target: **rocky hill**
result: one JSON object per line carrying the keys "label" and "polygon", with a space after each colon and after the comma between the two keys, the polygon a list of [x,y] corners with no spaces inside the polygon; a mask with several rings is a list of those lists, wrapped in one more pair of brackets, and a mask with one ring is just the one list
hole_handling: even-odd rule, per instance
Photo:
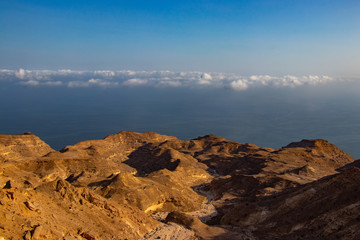
{"label": "rocky hill", "polygon": [[154,133],[121,132],[99,140],[92,140],[81,142],[57,152],[30,132],[20,135],[0,135],[0,239],[195,239],[360,239],[360,234],[360,165],[351,156],[325,140],[304,140],[292,143],[280,149],[261,147],[249,143],[243,144],[212,135],[208,135],[187,141]]}

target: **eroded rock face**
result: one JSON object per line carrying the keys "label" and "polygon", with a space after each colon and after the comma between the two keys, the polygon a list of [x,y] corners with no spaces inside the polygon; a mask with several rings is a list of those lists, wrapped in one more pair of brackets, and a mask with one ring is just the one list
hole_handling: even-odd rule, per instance
{"label": "eroded rock face", "polygon": [[0,160],[5,161],[11,161],[22,160],[25,158],[29,159],[34,158],[40,157],[54,150],[48,145],[36,136],[30,133],[23,133],[25,134],[14,135],[10,135],[0,134]]}
{"label": "eroded rock face", "polygon": [[1,234],[6,239],[45,239],[77,239],[85,233],[94,237],[94,239],[110,239],[114,236],[126,236],[131,239],[136,239],[143,235],[157,226],[157,222],[138,209],[127,205],[118,204],[110,200],[103,198],[90,190],[85,188],[76,188],[66,181],[59,178],[54,181],[46,183],[34,189],[29,190],[15,189],[0,189],[0,196],[1,201],[0,212],[2,221]]}
{"label": "eroded rock face", "polygon": [[[360,226],[357,210],[360,205],[358,162],[348,154],[324,140],[304,140],[292,143],[280,149],[263,148],[250,143],[240,144],[212,134],[187,141],[155,133],[120,132],[100,140],[89,140],[55,151],[33,134],[13,135],[0,135],[0,219],[5,219],[0,224],[0,237],[7,239],[52,239],[56,238],[73,239],[153,239],[161,233],[170,238],[229,239],[358,239]],[[166,222],[161,223],[153,218]]]}
{"label": "eroded rock face", "polygon": [[358,216],[359,218],[360,192],[359,184],[360,178],[360,169],[353,168],[348,170],[299,187],[290,191],[284,191],[283,193],[260,199],[254,202],[242,202],[223,216],[221,220],[222,224],[237,226],[243,228],[251,228],[261,238],[272,236],[272,238],[285,239],[357,239],[360,235]]}

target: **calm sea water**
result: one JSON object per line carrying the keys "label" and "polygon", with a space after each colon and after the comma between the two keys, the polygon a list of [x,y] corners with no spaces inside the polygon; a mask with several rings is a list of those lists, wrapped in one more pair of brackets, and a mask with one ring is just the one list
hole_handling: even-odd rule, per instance
{"label": "calm sea water", "polygon": [[113,134],[123,130],[140,132],[151,131],[176,136],[181,139],[191,139],[202,135],[213,134],[242,143],[250,142],[260,146],[279,148],[291,142],[307,138],[321,138],[329,141],[355,157],[360,158],[360,107],[359,83],[336,83],[320,86],[309,86],[294,88],[259,88],[238,92],[226,89],[152,88],[80,88],[52,87],[32,87],[18,86],[2,83],[0,87],[0,133],[7,134],[21,133],[31,131],[57,150],[83,140],[102,138],[109,134]]}

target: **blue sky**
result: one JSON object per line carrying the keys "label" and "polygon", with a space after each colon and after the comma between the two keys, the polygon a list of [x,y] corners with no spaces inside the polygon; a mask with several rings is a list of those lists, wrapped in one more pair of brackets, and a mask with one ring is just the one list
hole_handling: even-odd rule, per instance
{"label": "blue sky", "polygon": [[156,70],[222,72],[239,74],[306,75],[310,74],[351,77],[360,77],[360,49],[360,1],[305,0],[221,1],[210,0],[206,1],[126,1],[62,0],[36,1],[0,0],[0,69],[49,69],[98,70],[102,69],[119,70]]}

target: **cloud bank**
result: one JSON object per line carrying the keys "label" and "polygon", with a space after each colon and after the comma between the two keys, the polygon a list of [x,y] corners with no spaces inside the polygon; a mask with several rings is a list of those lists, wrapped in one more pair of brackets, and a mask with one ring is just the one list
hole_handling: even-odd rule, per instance
{"label": "cloud bank", "polygon": [[16,70],[12,70],[0,69],[0,81],[7,81],[17,84],[35,87],[43,86],[54,87],[61,86],[71,88],[102,87],[104,88],[111,87],[166,87],[215,88],[226,88],[238,91],[243,91],[251,88],[266,87],[272,87],[279,88],[283,87],[292,88],[307,85],[315,85],[324,84],[338,80],[327,76],[310,75],[306,76],[295,76],[289,75],[277,77],[278,76],[262,75],[243,76],[235,74],[212,72],[182,72],[160,71],[103,71],[84,71],[62,70],[26,70],[22,69]]}

